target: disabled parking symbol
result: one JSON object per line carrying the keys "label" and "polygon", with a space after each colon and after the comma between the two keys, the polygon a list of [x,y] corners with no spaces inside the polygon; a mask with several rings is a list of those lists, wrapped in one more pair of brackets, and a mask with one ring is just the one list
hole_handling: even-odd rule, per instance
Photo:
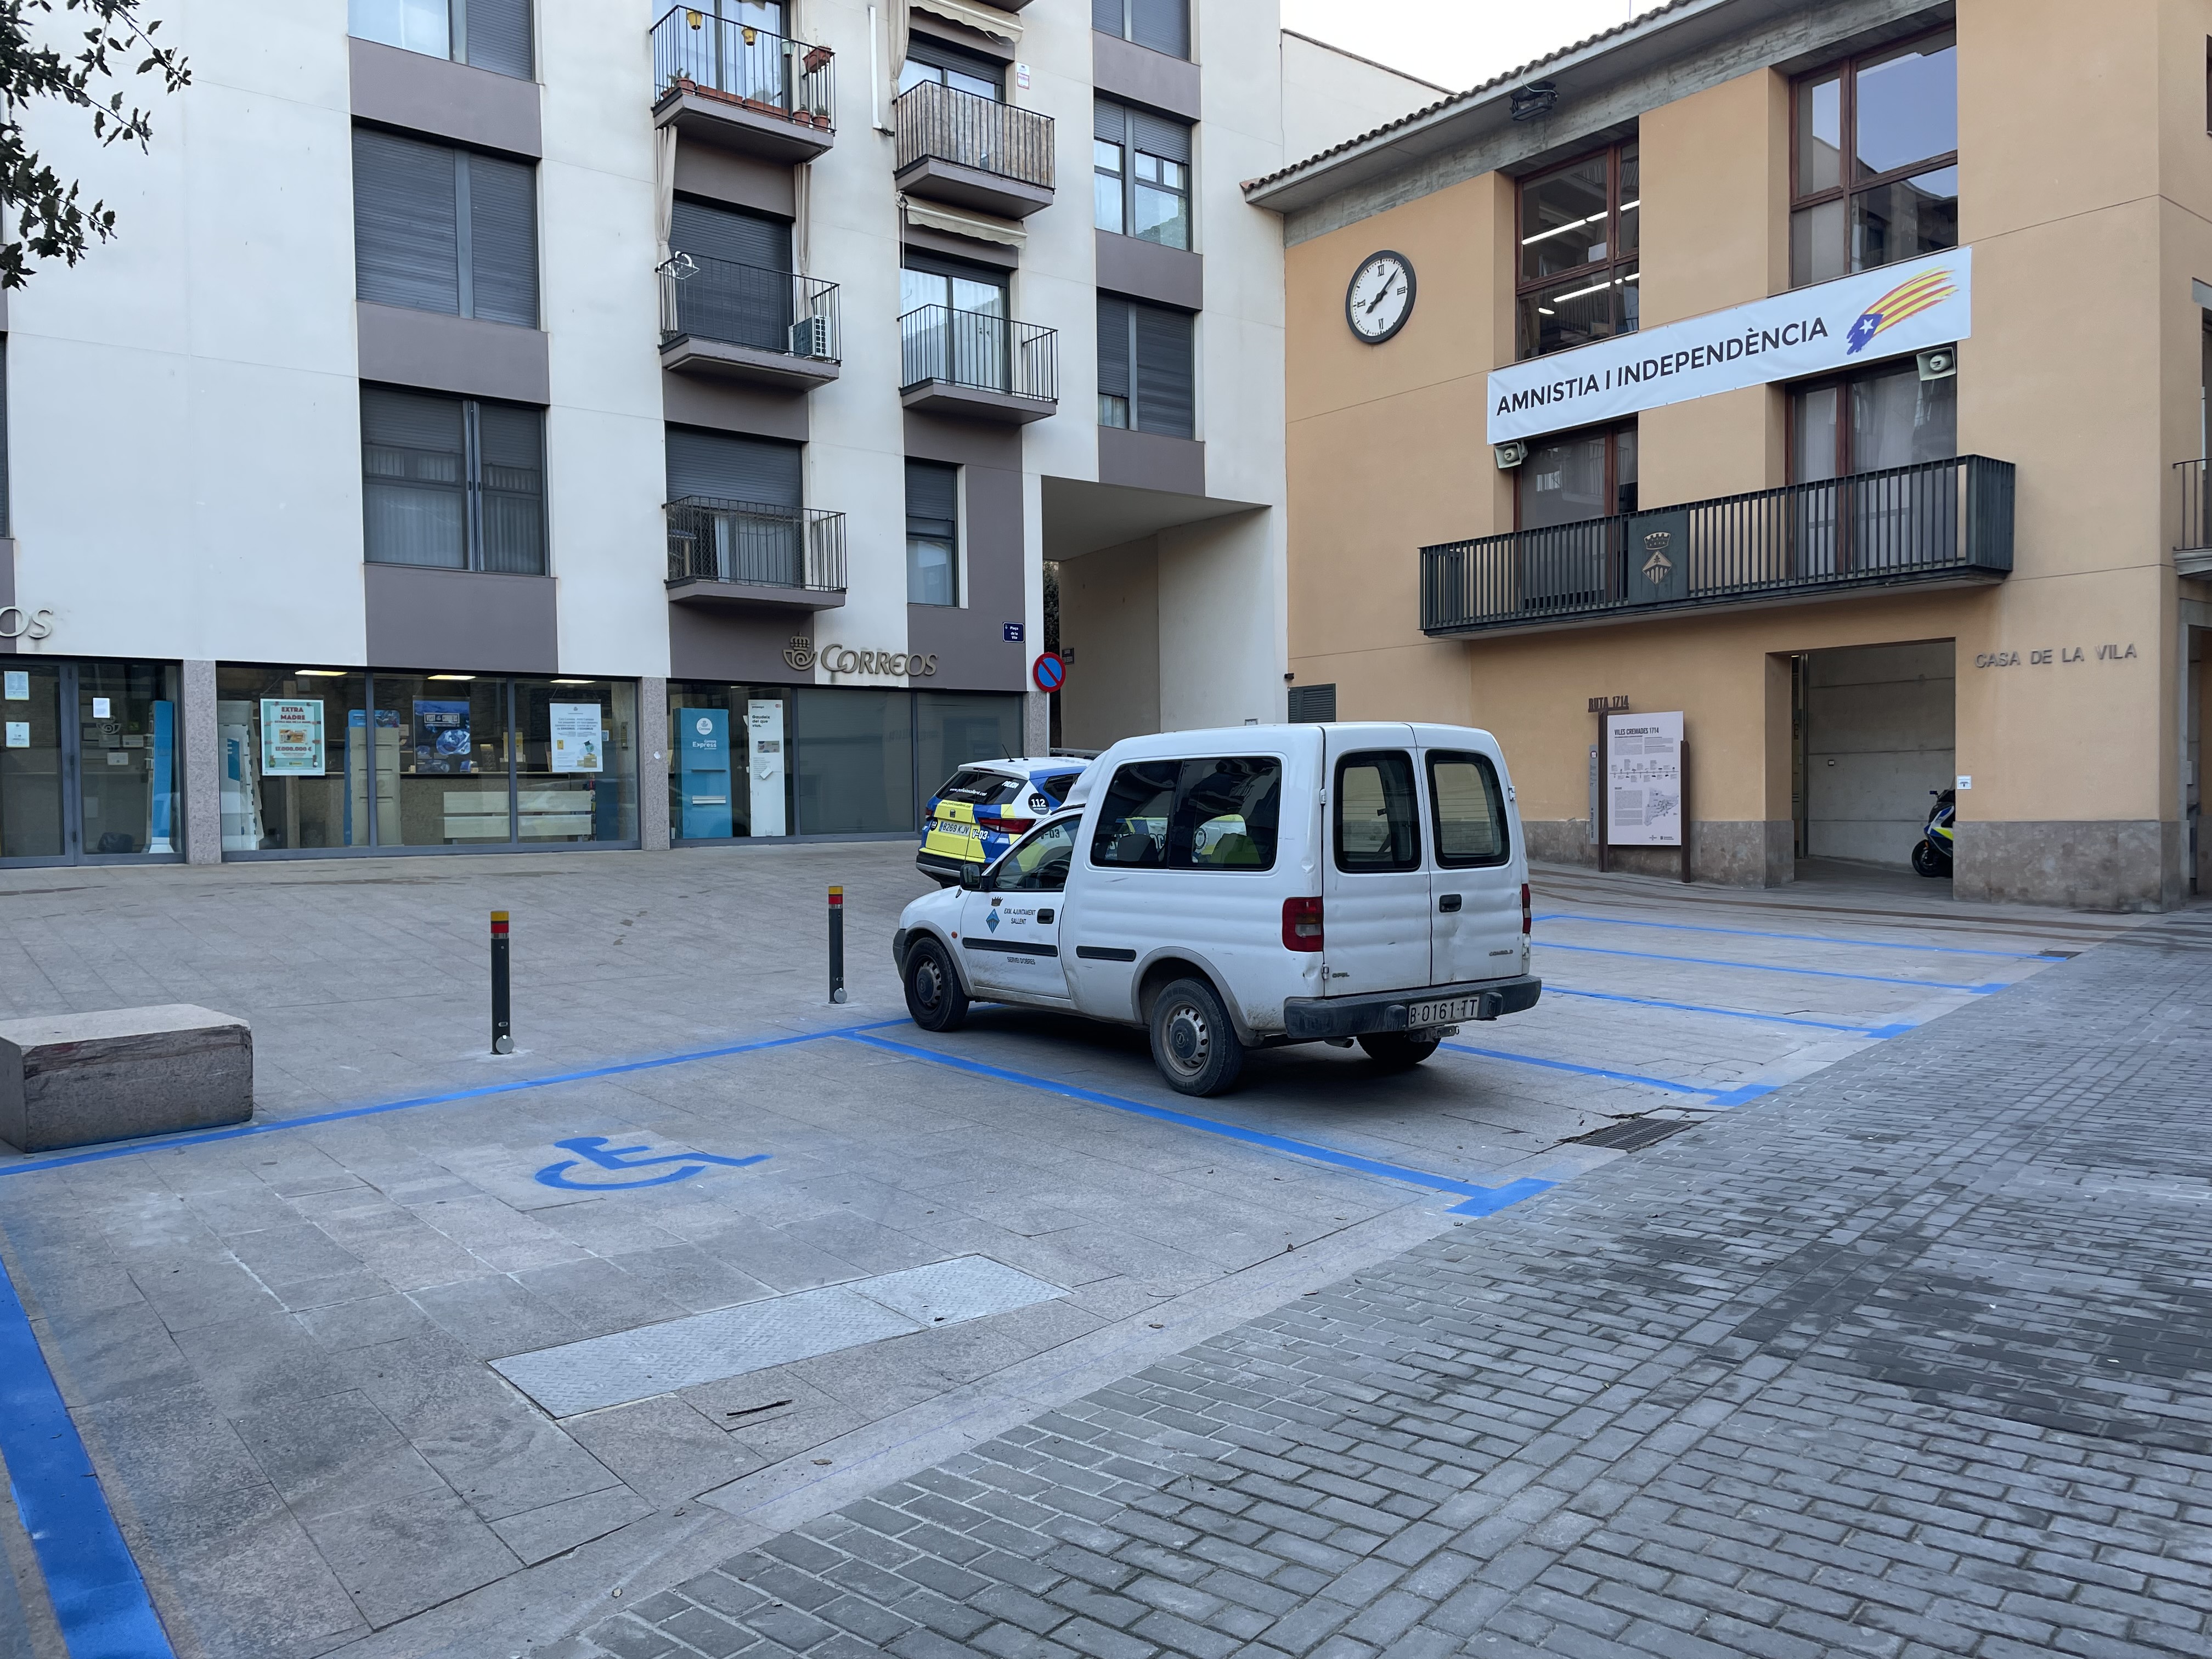
{"label": "disabled parking symbol", "polygon": [[[714,1167],[744,1168],[768,1160],[768,1154],[736,1158],[693,1151],[655,1153],[647,1146],[611,1146],[607,1136],[585,1136],[555,1142],[556,1147],[580,1156],[549,1165],[535,1173],[536,1182],[552,1188],[585,1192],[600,1192],[657,1187],[690,1179]],[[618,1173],[674,1166],[657,1174],[634,1180],[574,1180],[569,1175],[588,1164],[605,1171]]]}

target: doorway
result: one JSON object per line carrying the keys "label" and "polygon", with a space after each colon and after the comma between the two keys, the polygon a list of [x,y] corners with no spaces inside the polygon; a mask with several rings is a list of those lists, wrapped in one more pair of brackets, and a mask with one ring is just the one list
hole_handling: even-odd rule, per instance
{"label": "doorway", "polygon": [[182,854],[178,792],[178,670],[173,665],[137,663],[52,661],[20,658],[0,659],[0,866],[177,860]]}
{"label": "doorway", "polygon": [[1798,857],[1908,870],[1936,793],[1954,785],[1955,762],[1954,642],[1946,640],[1842,648],[1807,653],[1797,659],[1795,688],[1793,773]]}

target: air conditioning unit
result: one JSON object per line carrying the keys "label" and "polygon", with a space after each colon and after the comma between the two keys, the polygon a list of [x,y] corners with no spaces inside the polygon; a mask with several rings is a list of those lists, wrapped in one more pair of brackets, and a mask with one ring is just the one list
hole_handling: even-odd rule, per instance
{"label": "air conditioning unit", "polygon": [[792,355],[811,358],[826,358],[831,356],[828,318],[816,316],[804,319],[793,325],[790,331],[790,351]]}
{"label": "air conditioning unit", "polygon": [[1917,358],[1919,380],[1929,381],[1954,378],[1958,373],[1955,347],[1947,346],[1919,352]]}
{"label": "air conditioning unit", "polygon": [[1510,470],[1517,467],[1524,462],[1528,453],[1526,442],[1519,440],[1493,446],[1496,464],[1499,470]]}

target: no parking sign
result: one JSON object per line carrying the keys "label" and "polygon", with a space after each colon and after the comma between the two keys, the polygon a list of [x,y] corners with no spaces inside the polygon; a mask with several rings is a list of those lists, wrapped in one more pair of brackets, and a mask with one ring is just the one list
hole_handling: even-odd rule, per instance
{"label": "no parking sign", "polygon": [[1051,652],[1039,654],[1033,665],[1032,672],[1033,681],[1040,690],[1048,693],[1057,692],[1065,683],[1066,672],[1065,664],[1060,656]]}

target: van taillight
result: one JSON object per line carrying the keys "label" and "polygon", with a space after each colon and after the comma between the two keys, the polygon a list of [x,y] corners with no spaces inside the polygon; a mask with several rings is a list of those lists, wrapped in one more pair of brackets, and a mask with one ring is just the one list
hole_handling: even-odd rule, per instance
{"label": "van taillight", "polygon": [[1532,934],[1532,909],[1530,884],[1525,883],[1521,885],[1522,932],[1525,938]]}
{"label": "van taillight", "polygon": [[1323,908],[1320,896],[1285,899],[1282,909],[1281,939],[1285,949],[1296,952],[1321,952],[1323,949]]}
{"label": "van taillight", "polygon": [[1022,835],[1030,830],[1036,820],[1028,818],[1000,817],[991,825],[1009,835]]}

